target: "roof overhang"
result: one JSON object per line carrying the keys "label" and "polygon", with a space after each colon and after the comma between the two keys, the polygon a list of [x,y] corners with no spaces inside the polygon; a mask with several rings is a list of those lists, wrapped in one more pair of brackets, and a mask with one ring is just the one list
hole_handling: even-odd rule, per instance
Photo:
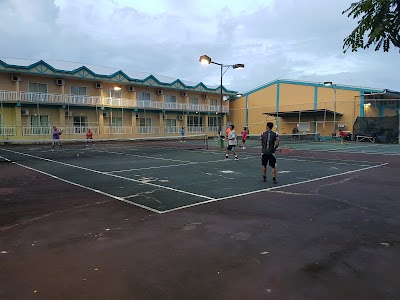
{"label": "roof overhang", "polygon": [[336,112],[326,109],[315,109],[317,110],[312,110],[294,111],[266,112],[262,113],[264,114],[276,117],[287,118],[292,118],[300,116],[321,117],[325,116],[324,115],[328,116],[336,114],[336,116],[342,116],[343,114],[339,112],[334,113]]}

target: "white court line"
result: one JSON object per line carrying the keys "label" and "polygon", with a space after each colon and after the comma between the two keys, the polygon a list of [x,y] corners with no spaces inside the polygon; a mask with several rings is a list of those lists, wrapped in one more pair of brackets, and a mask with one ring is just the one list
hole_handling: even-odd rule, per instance
{"label": "white court line", "polygon": [[159,160],[172,161],[184,163],[188,163],[191,161],[177,160],[173,159],[163,158],[158,157],[141,155],[136,154],[122,153],[113,151],[109,151],[93,149],[92,148],[91,152],[101,152],[106,153],[123,155],[137,157],[152,159]]}
{"label": "white court line", "polygon": [[[300,159],[292,158],[285,158],[281,156],[276,160],[288,160],[301,161],[305,161],[311,163],[319,163],[332,164],[345,165],[349,165],[348,163],[344,162],[339,162],[325,161],[315,160],[311,160],[307,158]],[[350,164],[353,166],[366,166],[368,165],[362,164]]]}
{"label": "white court line", "polygon": [[[192,162],[188,163],[171,165],[159,166],[148,167],[138,168],[128,169],[112,171],[104,172],[107,173],[117,173],[133,171],[137,171],[151,169],[156,169],[173,167],[180,166],[194,165],[199,164],[212,163],[230,161],[226,159],[222,159],[220,160],[211,161],[201,162]],[[253,156],[247,156],[249,157],[241,158],[238,160],[243,160],[251,158],[253,158]]]}
{"label": "white court line", "polygon": [[95,189],[67,180],[48,173],[40,170],[35,169],[31,167],[26,166],[19,163],[13,162],[10,160],[1,156],[0,157],[1,158],[14,164],[27,169],[46,175],[50,177],[67,183],[88,190],[107,196],[112,198],[141,208],[160,214],[161,212],[155,209],[139,204],[111,194]]}
{"label": "white court line", "polygon": [[108,176],[126,180],[138,183],[145,185],[148,185],[160,188],[177,192],[194,196],[207,199],[214,199],[214,198],[202,195],[189,192],[157,184],[142,181],[113,174],[103,172],[83,167],[65,163],[37,156],[10,150],[6,149],[1,149],[1,150],[17,154],[31,157],[63,165],[67,166],[84,170],[95,173]]}
{"label": "white court line", "polygon": [[202,202],[192,204],[176,208],[163,211],[159,212],[162,214],[183,209],[205,204],[239,197],[262,192],[278,189],[291,186],[317,181],[325,179],[344,175],[348,174],[362,171],[383,166],[389,164],[387,163],[383,163],[383,164],[367,167],[360,169],[345,172],[337,174],[325,176],[308,180],[293,183],[274,187],[248,192],[230,196],[219,198],[214,199]]}

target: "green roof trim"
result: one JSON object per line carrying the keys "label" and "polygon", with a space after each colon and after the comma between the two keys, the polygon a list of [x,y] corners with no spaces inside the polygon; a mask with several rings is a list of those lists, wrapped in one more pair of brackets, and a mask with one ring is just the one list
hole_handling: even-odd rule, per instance
{"label": "green roof trim", "polygon": [[[37,74],[41,75],[79,78],[96,81],[107,81],[154,87],[162,87],[175,90],[182,90],[203,91],[213,93],[220,93],[221,86],[213,87],[207,87],[203,82],[193,85],[185,84],[182,80],[178,79],[171,82],[164,82],[152,74],[142,79],[134,78],[130,77],[121,70],[108,75],[96,73],[84,65],[80,67],[71,70],[61,69],[57,69],[42,60],[24,66],[13,64],[8,64],[0,58],[0,71],[7,72],[14,72],[24,74]],[[229,90],[222,86],[223,94],[236,95],[238,91]]]}

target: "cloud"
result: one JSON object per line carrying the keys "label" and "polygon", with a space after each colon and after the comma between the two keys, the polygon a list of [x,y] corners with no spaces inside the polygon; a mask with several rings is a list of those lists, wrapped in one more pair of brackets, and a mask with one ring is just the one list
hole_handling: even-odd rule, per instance
{"label": "cloud", "polygon": [[354,53],[342,51],[343,39],[356,27],[356,21],[340,13],[352,3],[347,0],[328,1],[260,0],[203,1],[157,0],[138,1],[126,0],[37,0],[33,1],[17,0],[2,0],[0,4],[2,15],[0,22],[0,39],[8,42],[2,47],[0,56],[9,57],[62,60],[147,72],[218,86],[220,79],[220,69],[216,65],[203,66],[197,61],[200,55],[207,54],[215,61],[226,64],[245,63],[245,70],[228,70],[223,78],[225,87],[243,92],[277,78],[285,78],[320,82],[326,80],[338,83],[400,90],[400,84],[397,73],[400,68],[400,62],[397,50],[387,53],[364,50]]}

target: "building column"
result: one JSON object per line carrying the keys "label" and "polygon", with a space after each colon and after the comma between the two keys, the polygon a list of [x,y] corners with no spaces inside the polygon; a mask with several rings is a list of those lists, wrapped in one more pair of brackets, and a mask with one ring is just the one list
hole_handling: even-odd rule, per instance
{"label": "building column", "polygon": [[15,117],[16,135],[16,139],[21,138],[23,137],[22,132],[22,123],[21,110],[21,106],[15,106]]}
{"label": "building column", "polygon": [[204,117],[205,135],[206,134],[208,135],[209,134],[208,130],[209,124],[209,118],[210,114],[208,113],[209,114],[205,114]]}
{"label": "building column", "polygon": [[58,123],[61,128],[65,128],[66,124],[65,119],[66,119],[65,114],[65,109],[61,107],[60,109],[59,107],[59,119]]}
{"label": "building column", "polygon": [[138,111],[132,111],[131,114],[131,120],[132,132],[135,137],[137,134],[137,118],[136,116],[138,115]]}
{"label": "building column", "polygon": [[159,113],[159,122],[160,134],[164,134],[164,121],[165,111],[163,111]]}
{"label": "building column", "polygon": [[98,121],[99,127],[99,138],[105,137],[104,132],[104,121],[103,110],[99,109]]}

